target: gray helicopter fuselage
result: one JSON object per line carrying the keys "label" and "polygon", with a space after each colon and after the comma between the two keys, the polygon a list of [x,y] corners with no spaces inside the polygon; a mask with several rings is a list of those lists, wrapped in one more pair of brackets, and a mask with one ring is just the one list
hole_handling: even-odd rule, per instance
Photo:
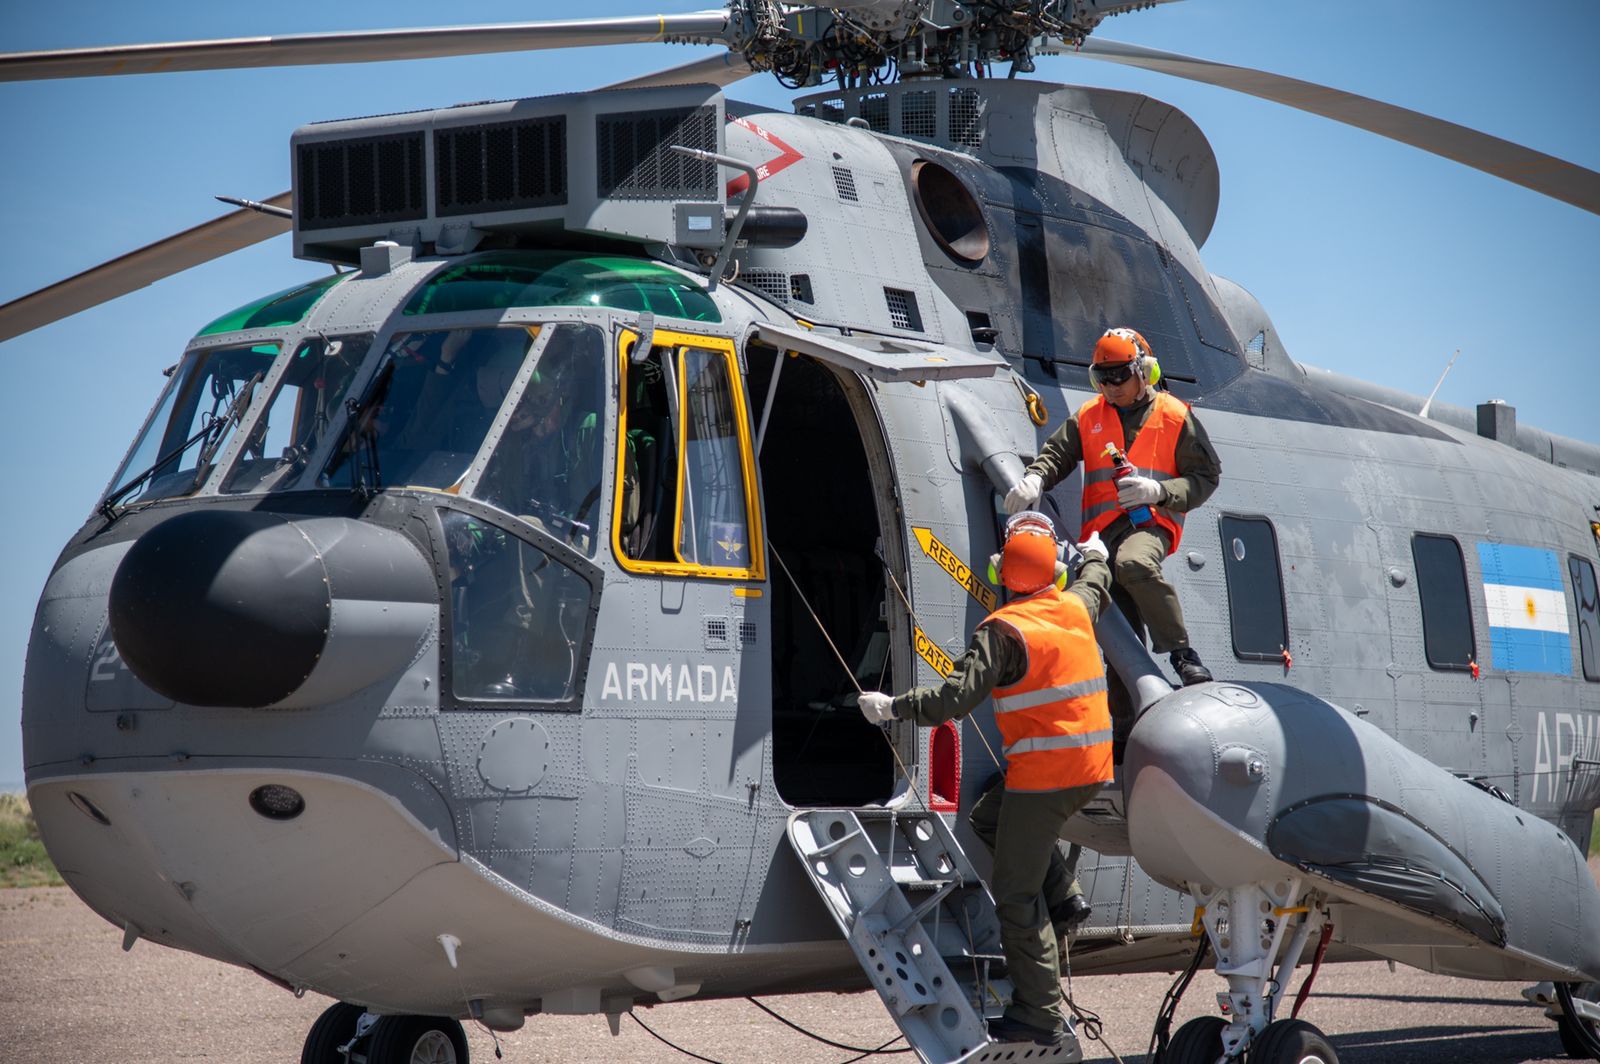
{"label": "gray helicopter fuselage", "polygon": [[[471,1005],[510,1027],[527,1011],[614,1013],[645,1000],[866,985],[784,839],[796,807],[894,802],[908,817],[966,810],[997,770],[993,723],[982,709],[962,731],[867,727],[849,702],[857,688],[935,682],[997,600],[980,562],[996,549],[996,488],[1020,472],[1058,421],[1090,398],[1082,357],[1102,328],[1134,324],[1152,340],[1175,394],[1192,403],[1223,460],[1224,480],[1166,565],[1203,658],[1268,701],[1327,700],[1365,722],[1347,733],[1359,752],[1390,743],[1441,771],[1499,786],[1509,805],[1462,781],[1459,809],[1537,818],[1585,840],[1596,803],[1600,665],[1580,573],[1598,559],[1590,521],[1600,482],[1466,433],[1252,362],[1237,310],[1198,259],[1215,211],[1215,166],[1199,132],[1177,111],[1139,96],[1016,85],[960,97],[935,85],[927,128],[899,90],[873,128],[732,108],[724,150],[764,169],[755,202],[804,212],[809,229],[793,248],[742,248],[737,279],[708,294],[692,257],[651,244],[660,271],[716,309],[696,318],[602,300],[417,311],[416,294],[463,262],[517,267],[516,250],[441,257],[386,250],[332,285],[296,320],[208,331],[185,354],[263,347],[262,397],[292,379],[302,350],[362,352],[327,430],[262,490],[235,490],[271,401],[251,402],[193,488],[94,515],[64,551],[43,593],[30,643],[22,722],[30,797],[52,857],[78,895],[128,934],[253,967],[271,979],[388,1011],[463,1015]],[[729,442],[721,464],[679,469],[677,523],[686,529],[697,481],[742,466],[751,505],[715,564],[660,561],[623,545],[625,485],[661,444],[621,421],[657,352],[726,354],[731,404],[696,430]],[[408,334],[494,331],[532,345],[452,479],[367,479],[353,427],[394,374]],[[568,329],[596,346],[597,497],[578,524],[490,500],[490,471],[522,400],[542,383],[534,359]],[[1185,947],[1194,908],[1171,869],[1150,870],[1110,847],[1083,863],[1100,944],[1136,943],[1086,951],[1079,971],[1164,969]],[[1419,534],[1457,544],[1471,664],[1433,654],[1415,550]],[[1509,556],[1551,562],[1559,588],[1530,583],[1542,646],[1565,636],[1565,671],[1506,633],[1504,591],[1524,575]],[[981,215],[982,247],[940,231],[929,162],[968,187]],[[1421,931],[1402,944],[1377,917],[1340,938],[1346,956],[1390,955],[1423,967],[1440,964]],[[1558,948],[1497,955],[1475,971],[1497,977],[1600,976]],[[526,657],[532,646],[550,685],[478,682],[485,656]],[[1496,901],[1518,927],[1571,903],[1517,888]],[[298,649],[263,662],[236,632],[273,633]],[[1078,529],[1076,477],[1050,493],[1066,534]],[[1284,639],[1263,651],[1257,617],[1275,600]],[[482,612],[489,574],[526,597]],[[463,642],[490,624],[540,637]],[[304,802],[290,817],[268,815],[286,787]],[[215,700],[185,700],[203,675]]]}

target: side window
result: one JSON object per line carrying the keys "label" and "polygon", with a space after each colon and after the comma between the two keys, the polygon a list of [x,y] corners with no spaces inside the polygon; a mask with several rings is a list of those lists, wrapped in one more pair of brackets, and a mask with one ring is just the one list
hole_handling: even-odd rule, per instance
{"label": "side window", "polygon": [[495,525],[453,510],[440,511],[450,568],[451,688],[456,699],[545,703],[547,708],[578,709],[577,686],[587,663],[586,635],[592,590],[587,580],[557,559]]}
{"label": "side window", "polygon": [[629,570],[746,579],[763,579],[763,554],[756,508],[750,424],[732,343],[657,330],[650,353],[636,357],[636,337],[626,332],[619,347],[621,388],[613,542],[620,562]]}
{"label": "side window", "polygon": [[1233,643],[1236,656],[1243,660],[1279,660],[1288,646],[1287,624],[1278,548],[1272,524],[1263,518],[1224,517],[1219,520]]}
{"label": "side window", "polygon": [[684,347],[680,359],[684,420],[679,495],[682,507],[677,549],[680,560],[712,568],[750,568],[750,523],[748,519],[745,454],[741,446],[743,419],[735,395],[737,385],[731,352]]}
{"label": "side window", "polygon": [[1577,556],[1569,556],[1569,568],[1577,601],[1580,650],[1584,675],[1587,680],[1600,682],[1600,593],[1594,568],[1587,560]]}
{"label": "side window", "polygon": [[1456,540],[1447,536],[1419,533],[1413,536],[1412,546],[1422,614],[1426,660],[1432,668],[1443,670],[1468,670],[1476,658],[1470,601],[1462,552]]}

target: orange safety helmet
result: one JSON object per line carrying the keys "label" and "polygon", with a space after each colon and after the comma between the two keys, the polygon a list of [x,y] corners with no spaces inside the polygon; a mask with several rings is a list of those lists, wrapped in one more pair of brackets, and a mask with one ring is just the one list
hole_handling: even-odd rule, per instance
{"label": "orange safety helmet", "polygon": [[1006,527],[1006,537],[1001,553],[1000,578],[1005,587],[1018,594],[1031,594],[1054,582],[1057,574],[1057,541],[1052,522],[1045,514],[1035,511],[1023,511],[1009,518]]}
{"label": "orange safety helmet", "polygon": [[[1130,328],[1113,328],[1105,332],[1098,341],[1092,353],[1090,375],[1091,381],[1098,390],[1103,384],[1098,371],[1102,366],[1114,373],[1125,366],[1147,387],[1153,387],[1159,382],[1161,374],[1160,367],[1149,344],[1141,334]],[[1127,377],[1123,375],[1110,383],[1119,383]]]}

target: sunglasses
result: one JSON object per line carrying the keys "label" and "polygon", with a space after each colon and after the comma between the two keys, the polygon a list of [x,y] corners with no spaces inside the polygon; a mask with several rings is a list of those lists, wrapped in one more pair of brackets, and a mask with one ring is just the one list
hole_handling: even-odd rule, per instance
{"label": "sunglasses", "polygon": [[1125,383],[1133,376],[1134,370],[1132,361],[1108,365],[1095,365],[1090,368],[1091,377],[1098,384],[1104,386],[1117,386]]}

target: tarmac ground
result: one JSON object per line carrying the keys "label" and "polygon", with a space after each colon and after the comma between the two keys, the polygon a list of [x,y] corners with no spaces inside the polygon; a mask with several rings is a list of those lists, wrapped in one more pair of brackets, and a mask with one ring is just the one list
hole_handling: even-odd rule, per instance
{"label": "tarmac ground", "polygon": [[[111,1061],[129,1064],[200,1060],[244,1063],[298,1062],[304,1036],[328,1001],[311,994],[300,1000],[249,971],[142,941],[124,955],[120,931],[91,912],[66,887],[0,890],[0,1059],[35,1063]],[[1375,962],[1326,966],[1301,1016],[1327,1032],[1345,1064],[1555,1064],[1567,1061],[1554,1025],[1520,996],[1520,985],[1447,978]],[[508,1063],[630,1061],[677,1064],[693,1059],[656,1040],[642,1025],[704,1059],[730,1064],[838,1064],[856,1055],[812,1041],[786,1028],[744,999],[675,1003],[624,1016],[615,1037],[601,1016],[535,1016],[518,1032],[499,1036],[499,1048]],[[1104,1019],[1105,1043],[1085,1042],[1086,1061],[1142,1061],[1156,1010],[1171,975],[1084,977],[1069,984],[1077,1003]],[[874,1048],[898,1035],[875,993],[799,995],[762,999],[764,1005],[812,1031],[846,1045]],[[1201,972],[1178,1010],[1178,1021],[1214,1011],[1219,980]],[[495,1060],[495,1044],[487,1030],[468,1028],[471,1057],[481,1063]],[[910,1060],[903,1054],[871,1058],[889,1062]]]}

